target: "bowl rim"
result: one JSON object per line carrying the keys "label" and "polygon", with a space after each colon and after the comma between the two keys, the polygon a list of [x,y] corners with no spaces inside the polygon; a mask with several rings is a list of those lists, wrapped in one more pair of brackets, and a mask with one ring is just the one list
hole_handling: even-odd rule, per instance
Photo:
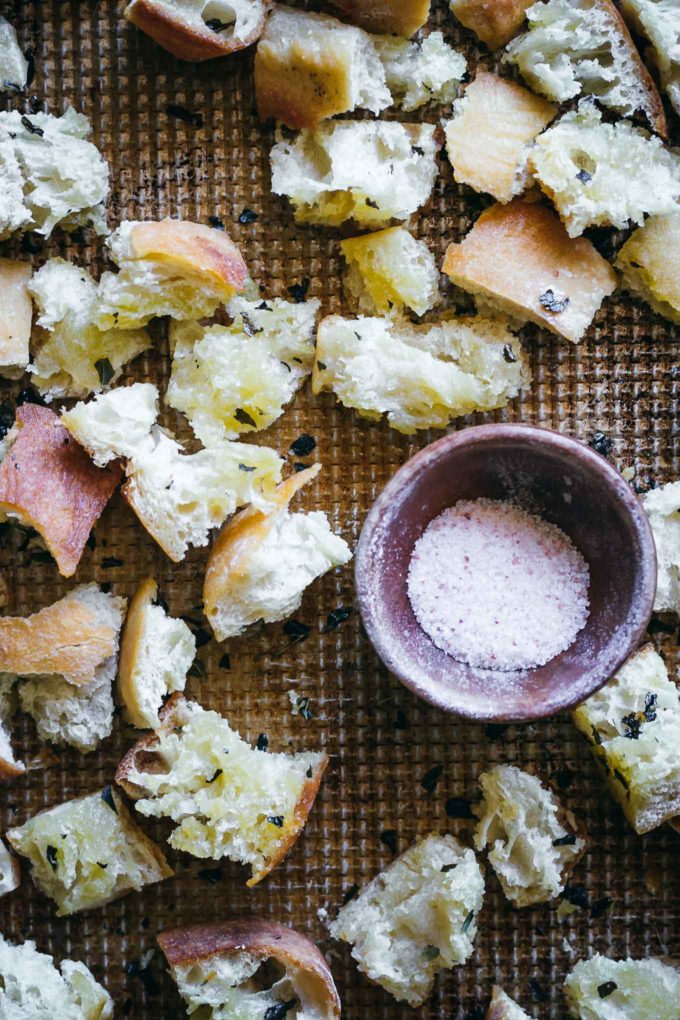
{"label": "bowl rim", "polygon": [[[524,423],[490,423],[458,430],[428,444],[399,467],[378,495],[366,516],[355,552],[355,585],[360,616],[368,638],[386,669],[419,698],[452,715],[483,723],[524,723],[551,717],[580,703],[603,687],[641,643],[652,614],[657,582],[657,553],[650,522],[640,499],[616,468],[604,457],[583,441],[548,428]],[[478,713],[468,707],[452,704],[452,690],[435,681],[426,689],[403,668],[397,656],[392,654],[392,642],[385,638],[372,608],[373,599],[369,598],[371,572],[369,568],[370,551],[387,507],[394,507],[395,499],[415,481],[434,468],[442,456],[459,447],[491,442],[508,446],[519,442],[539,445],[563,452],[577,453],[579,458],[604,478],[613,498],[618,501],[631,521],[641,548],[637,622],[631,627],[627,640],[621,643],[619,653],[610,655],[588,694],[570,695],[568,687],[547,706],[538,705],[525,711],[488,713]]]}

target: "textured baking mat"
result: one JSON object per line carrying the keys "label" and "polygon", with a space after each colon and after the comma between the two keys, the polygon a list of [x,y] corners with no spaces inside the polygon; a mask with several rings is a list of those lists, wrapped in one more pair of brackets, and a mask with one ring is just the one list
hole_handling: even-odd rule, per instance
{"label": "textured baking mat", "polygon": [[[497,761],[536,766],[562,789],[565,802],[585,821],[593,845],[573,876],[576,912],[560,922],[556,903],[518,912],[509,909],[491,872],[474,954],[467,965],[445,975],[418,1017],[445,1020],[482,1017],[495,981],[537,1018],[562,1018],[561,982],[576,959],[588,954],[680,956],[679,837],[664,828],[640,839],[631,832],[596,775],[593,761],[566,716],[524,727],[484,727],[453,719],[418,701],[385,672],[365,638],[356,611],[336,627],[331,612],[354,606],[352,565],[315,583],[296,617],[310,632],[294,645],[279,624],[250,629],[243,638],[219,647],[202,629],[199,606],[206,551],[195,551],[176,567],[161,552],[117,496],[102,518],[73,583],[95,580],[130,598],[140,577],[155,575],[174,615],[188,615],[199,630],[201,675],[190,678],[188,694],[226,715],[251,741],[266,732],[273,748],[326,749],[332,761],[304,834],[282,865],[256,889],[246,890],[244,869],[168,853],[177,877],[93,912],[57,920],[51,904],[26,881],[19,892],[0,900],[0,931],[14,939],[34,938],[40,949],[84,960],[117,1000],[117,1016],[142,1020],[180,1018],[185,1012],[155,948],[155,933],[166,927],[252,911],[300,928],[328,952],[348,1020],[398,1020],[416,1015],[359,975],[345,946],[329,942],[326,925],[355,884],[362,885],[418,835],[435,829],[470,838],[469,807],[480,771]],[[307,279],[326,312],[342,308],[338,232],[295,227],[287,204],[269,193],[268,153],[273,132],[257,123],[251,84],[252,52],[198,66],[177,62],[122,20],[123,4],[110,0],[16,0],[3,8],[35,55],[35,78],[28,94],[54,114],[70,103],[87,114],[113,174],[110,218],[178,216],[204,222],[217,215],[241,246],[253,274],[276,296]],[[460,420],[458,428],[490,419],[533,422],[588,440],[599,429],[612,439],[612,461],[635,469],[635,484],[642,488],[678,477],[678,330],[620,295],[608,300],[583,344],[575,347],[527,329],[534,383],[503,413]],[[339,407],[330,395],[315,399],[305,389],[277,425],[258,438],[287,454],[288,465],[321,461],[325,470],[303,496],[304,506],[327,510],[334,525],[353,545],[374,497],[400,464],[440,433],[422,433],[410,440]],[[133,736],[117,717],[113,735],[91,756],[62,750],[51,768],[32,773],[2,791],[1,829],[22,822],[40,809],[105,785]],[[0,547],[0,568],[9,588],[8,612],[25,615],[55,600],[71,587],[14,535]],[[413,224],[441,262],[446,244],[463,236],[485,202],[455,183],[444,160],[433,199]],[[101,244],[86,232],[71,239],[59,236],[43,247],[28,237],[22,250],[38,264],[56,253],[102,269]],[[161,338],[152,352],[133,363],[127,377],[166,383],[168,372],[167,343]],[[476,62],[472,36],[459,30],[442,2],[432,20]],[[675,669],[678,621],[656,621],[653,638]],[[31,725],[23,718],[16,728],[16,751],[27,760],[40,749]],[[305,459],[286,451],[302,432],[315,436],[317,449]],[[291,714],[290,690],[310,699],[310,719]],[[1,382],[2,399],[15,397],[22,386]],[[596,240],[603,251],[617,240],[603,230]],[[144,829],[162,842],[164,827],[144,823]],[[171,414],[166,422],[188,436],[179,417]],[[431,108],[423,117],[435,123],[442,111]]]}

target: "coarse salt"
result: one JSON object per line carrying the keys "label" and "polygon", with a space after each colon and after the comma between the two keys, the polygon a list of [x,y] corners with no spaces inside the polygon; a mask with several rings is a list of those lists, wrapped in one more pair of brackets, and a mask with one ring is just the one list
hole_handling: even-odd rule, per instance
{"label": "coarse salt", "polygon": [[544,664],[571,645],[589,616],[589,566],[567,535],[554,525],[512,503],[487,499],[460,502],[433,519],[415,545],[408,571],[408,594],[415,616],[435,645],[456,659],[475,667],[505,671],[529,668]]}

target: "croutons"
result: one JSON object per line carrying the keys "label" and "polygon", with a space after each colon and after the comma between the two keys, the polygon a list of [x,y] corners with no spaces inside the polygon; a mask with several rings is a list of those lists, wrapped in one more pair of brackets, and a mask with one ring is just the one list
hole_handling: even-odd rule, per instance
{"label": "croutons", "polygon": [[110,1020],[114,1017],[114,1003],[106,990],[97,982],[85,964],[64,959],[58,971],[51,956],[38,951],[33,941],[13,945],[0,934],[0,1016],[10,1020]]}
{"label": "croutons", "polygon": [[615,291],[617,280],[613,270],[585,238],[571,239],[555,212],[542,205],[516,199],[506,205],[497,204],[484,211],[461,243],[450,245],[446,253],[443,270],[455,284],[475,295],[480,306],[497,308],[521,322],[531,321],[574,342],[582,338],[605,297]]}
{"label": "croutons", "polygon": [[654,606],[655,611],[673,611],[680,614],[680,480],[649,491],[643,497],[643,505],[650,521],[656,547],[658,575]]}
{"label": "croutons", "polygon": [[273,118],[293,129],[313,128],[323,119],[362,108],[377,114],[391,103],[391,95],[385,83],[385,73],[370,35],[359,28],[344,24],[331,16],[299,10],[276,4],[268,19],[257,49],[254,67],[255,96],[260,120]]}
{"label": "croutons", "polygon": [[531,1020],[528,1014],[498,986],[494,986],[492,992],[492,998],[486,1016],[486,1020]]}
{"label": "croutons", "polygon": [[488,856],[507,898],[518,908],[551,900],[563,890],[568,876],[585,850],[586,842],[579,836],[574,816],[562,807],[556,796],[542,785],[537,777],[510,765],[497,765],[482,774],[479,779],[484,798],[475,810],[479,820],[475,833],[475,848],[480,851],[489,847]]}
{"label": "croutons", "polygon": [[16,676],[10,673],[0,673],[0,783],[9,781],[25,773],[26,769],[24,763],[16,759],[12,746],[9,725],[16,708]]}
{"label": "croutons", "polygon": [[439,275],[434,258],[424,241],[417,240],[403,227],[398,226],[340,241],[340,246],[346,265],[343,281],[345,293],[353,311],[370,315],[383,315],[408,309],[422,316],[439,301]]}
{"label": "croutons", "polygon": [[295,493],[318,474],[321,466],[316,465],[288,478],[278,486],[273,498],[274,506],[269,513],[250,507],[241,512],[226,524],[212,547],[206,570],[204,589],[205,613],[218,641],[239,635],[249,625],[260,620],[271,622],[285,618],[300,606],[303,592],[316,579],[335,567],[348,562],[352,554],[346,542],[332,532],[326,515],[322,512],[290,513],[287,506]]}
{"label": "croutons", "polygon": [[3,896],[13,891],[19,887],[21,880],[21,875],[19,861],[17,857],[9,851],[4,841],[0,840],[0,896]]}
{"label": "croutons", "polygon": [[621,0],[621,9],[624,16],[639,34],[644,36],[649,40],[662,83],[675,110],[680,114],[680,9],[677,0]]}
{"label": "croutons", "polygon": [[28,74],[28,63],[18,41],[16,31],[7,19],[0,15],[0,92],[6,91],[19,92],[25,87]]}
{"label": "croutons", "polygon": [[161,724],[153,735],[141,739],[120,762],[115,778],[136,802],[136,808],[143,816],[171,818],[175,824],[169,844],[198,858],[229,858],[252,866],[252,876],[247,883],[250,887],[263,879],[285,857],[303,829],[328,761],[326,754],[263,753],[249,746],[222,716],[173,694],[160,713]]}
{"label": "croutons", "polygon": [[24,404],[17,409],[15,425],[6,437],[4,453],[0,462],[0,517],[4,520],[16,521],[39,532],[63,576],[70,577],[75,572],[92,529],[120,480],[121,470],[116,464],[102,470],[96,467],[82,448],[76,443],[51,410],[34,404]]}
{"label": "croutons", "polygon": [[680,323],[680,211],[660,216],[652,216],[630,236],[619,252],[615,264],[622,276],[622,286],[645,301],[655,311],[673,322]]}
{"label": "croutons", "polygon": [[330,388],[345,406],[355,408],[362,416],[376,420],[386,413],[389,424],[400,432],[411,434],[420,428],[445,427],[451,419],[478,410],[488,410],[503,406],[516,395],[529,378],[528,366],[519,342],[501,321],[479,317],[449,318],[435,324],[415,326],[405,321],[366,317],[350,319],[329,315],[319,326],[312,387],[315,394]]}
{"label": "croutons", "polygon": [[680,970],[653,958],[639,960],[627,959],[618,961],[596,954],[591,959],[579,961],[565,980],[564,990],[570,1015],[578,1020],[676,1020],[680,993]]}
{"label": "croutons", "polygon": [[435,30],[421,40],[413,41],[392,36],[375,36],[374,43],[384,68],[386,82],[394,103],[406,111],[412,111],[430,102],[442,104],[451,102],[457,94],[458,86],[466,71],[467,63],[463,54],[455,50],[446,43],[441,32]]}
{"label": "croutons", "polygon": [[531,179],[526,165],[531,144],[556,114],[556,107],[513,82],[486,71],[479,71],[475,79],[466,88],[464,97],[453,104],[454,119],[445,122],[446,147],[456,181],[492,195],[504,204],[525,190]]}
{"label": "croutons", "polygon": [[496,49],[506,44],[516,33],[525,20],[527,10],[535,0],[495,0],[491,3],[487,0],[450,0],[450,9],[459,21],[467,28],[471,30],[491,49]]}
{"label": "croutons", "polygon": [[537,138],[529,159],[530,168],[542,189],[552,199],[571,237],[579,235],[590,225],[611,225],[624,229],[631,221],[641,225],[646,214],[662,214],[677,211],[680,198],[680,156],[664,146],[659,138],[622,120],[614,124],[603,123],[600,112],[591,100],[583,100],[576,111],[569,112]]}
{"label": "croutons", "polygon": [[180,59],[191,61],[201,61],[227,55],[242,49],[255,42],[263,30],[268,0],[175,0],[132,0],[125,9],[124,16],[165,49]]}
{"label": "croutons", "polygon": [[366,227],[384,225],[393,219],[405,220],[428,201],[437,174],[435,128],[430,124],[404,124],[395,122],[349,121],[321,123],[314,131],[302,130],[290,142],[279,132],[270,156],[272,169],[272,189],[275,194],[287,196],[293,204],[296,222],[323,225],[339,225],[349,220]]}
{"label": "croutons", "polygon": [[663,106],[657,89],[631,38],[625,25],[612,0],[549,0],[533,4],[526,12],[529,24],[529,31],[509,43],[504,59],[517,65],[523,76],[534,90],[555,101],[562,102],[580,95],[593,95],[602,104],[625,116],[633,116],[638,112],[643,113],[655,131],[665,138],[667,129]]}
{"label": "croutons", "polygon": [[98,396],[86,403],[78,403],[69,411],[62,412],[61,421],[75,438],[88,452],[97,466],[102,467],[119,458],[130,459],[149,434],[157,419],[159,394],[155,386],[148,383],[134,383],[129,386],[118,387]]}
{"label": "croutons", "polygon": [[319,306],[317,298],[296,304],[278,298],[258,302],[237,298],[228,305],[233,321],[231,326],[213,326],[207,329],[198,329],[198,337],[192,345],[176,344],[166,402],[186,414],[197,437],[206,444],[237,438],[241,434],[267,428],[279,417],[311,371],[314,358],[315,321]]}
{"label": "croutons", "polygon": [[[23,374],[29,362],[29,345],[32,321],[32,302],[28,287],[32,274],[31,263],[0,258],[0,293],[2,293],[2,307],[0,311],[0,375],[10,378],[17,378]],[[0,40],[2,33],[2,27],[0,21]]]}
{"label": "croutons", "polygon": [[58,916],[66,916],[78,911],[102,906],[133,890],[139,891],[146,885],[171,877],[173,873],[160,849],[139,829],[117,792],[108,785],[104,790],[86,795],[40,812],[22,825],[7,831],[7,838],[15,851],[29,860],[32,866],[31,874],[35,884],[56,903]]}
{"label": "croutons", "polygon": [[342,908],[330,928],[332,937],[349,943],[360,970],[399,1000],[415,1007],[422,1005],[430,993],[437,973],[466,961],[471,954],[476,933],[476,916],[481,909],[484,892],[484,879],[473,850],[463,848],[453,836],[432,834],[419,840],[376,877],[353,899]]}
{"label": "croutons", "polygon": [[99,282],[94,320],[99,329],[129,329],[144,326],[152,317],[168,315],[180,320],[212,315],[220,304],[225,304],[245,286],[248,275],[245,263],[237,246],[224,231],[199,224],[167,218],[161,221],[126,221],[106,240],[110,256],[119,268],[119,273],[105,272]]}
{"label": "croutons", "polygon": [[430,8],[430,0],[376,0],[369,4],[362,0],[331,0],[333,6],[345,13],[353,21],[370,31],[406,36],[411,36],[426,23]]}
{"label": "croutons", "polygon": [[154,579],[148,577],[140,583],[130,604],[121,641],[117,688],[127,719],[138,728],[154,728],[160,724],[159,711],[166,695],[184,690],[187,674],[195,657],[196,641],[189,627],[183,620],[170,617],[158,602],[158,587]]}
{"label": "croutons", "polygon": [[584,736],[603,771],[611,792],[636,832],[644,834],[680,814],[680,704],[677,686],[668,676],[663,660],[650,644],[632,655],[614,677],[605,686],[576,709],[573,716],[574,722]]}
{"label": "croutons", "polygon": [[[237,1017],[268,1017],[272,1020],[289,1012],[292,1007],[300,1020],[340,1020],[340,1002],[328,964],[316,946],[300,933],[276,923],[255,917],[241,917],[223,923],[189,926],[162,932],[158,937],[158,942],[168,962],[171,975],[192,1016],[208,1008],[214,1020],[233,1020]],[[268,970],[273,982],[266,977]]]}

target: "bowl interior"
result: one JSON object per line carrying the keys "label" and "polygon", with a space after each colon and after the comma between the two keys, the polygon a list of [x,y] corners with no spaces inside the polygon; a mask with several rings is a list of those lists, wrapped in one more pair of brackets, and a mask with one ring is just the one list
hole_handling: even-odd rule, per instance
{"label": "bowl interior", "polygon": [[[605,682],[639,642],[651,614],[656,581],[656,558],[650,528],[640,502],[620,475],[602,458],[583,445],[558,434],[524,426],[487,426],[452,435],[429,446],[398,471],[376,502],[367,519],[357,553],[356,572],[360,610],[369,636],[387,667],[419,695],[445,709],[482,720],[521,721],[546,715],[581,701]],[[407,596],[407,573],[413,546],[432,519],[461,499],[512,499],[559,526],[582,552],[590,568],[590,614],[586,625],[569,648],[541,667],[514,672],[478,669],[458,662],[436,647],[418,624]]]}

